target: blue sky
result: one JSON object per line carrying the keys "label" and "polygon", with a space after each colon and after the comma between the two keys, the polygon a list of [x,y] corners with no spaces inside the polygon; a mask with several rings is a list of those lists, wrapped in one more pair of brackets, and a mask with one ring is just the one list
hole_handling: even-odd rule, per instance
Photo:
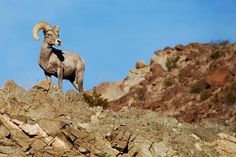
{"label": "blue sky", "polygon": [[[41,41],[35,41],[32,36],[32,29],[35,24],[40,21],[46,21],[53,25],[61,25],[60,37],[63,43],[60,49],[65,50],[74,51],[80,54],[84,59],[86,63],[86,70],[84,82],[85,89],[90,89],[94,86],[106,81],[113,81],[123,79],[134,66],[137,60],[143,60],[148,63],[155,50],[160,50],[167,46],[174,46],[177,44],[187,44],[191,42],[209,42],[217,40],[230,40],[232,43],[236,41],[236,0],[123,0],[21,0],[9,0],[5,1],[0,1],[0,46],[1,50],[0,55],[1,61],[0,76],[0,87],[7,81],[11,79],[21,86],[26,88],[30,88],[38,82],[45,79],[43,72],[38,65],[38,58],[43,37],[42,32],[40,32]],[[63,85],[64,91],[73,88],[68,81],[63,81]],[[58,82],[55,78],[54,83]]]}

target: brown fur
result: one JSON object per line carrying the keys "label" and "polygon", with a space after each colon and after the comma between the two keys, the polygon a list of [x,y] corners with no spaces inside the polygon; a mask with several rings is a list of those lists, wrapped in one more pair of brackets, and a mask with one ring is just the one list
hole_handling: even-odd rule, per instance
{"label": "brown fur", "polygon": [[43,29],[44,35],[44,40],[42,44],[41,50],[38,62],[39,62],[40,67],[44,70],[46,77],[49,81],[51,84],[51,77],[52,75],[58,78],[58,85],[62,90],[62,80],[65,79],[69,80],[79,92],[83,92],[83,77],[85,68],[85,64],[82,58],[78,55],[74,53],[64,51],[56,49],[51,46],[55,45],[60,46],[61,42],[59,38],[59,28],[58,26],[51,29],[50,29],[41,28],[35,31],[38,31],[42,29]]}

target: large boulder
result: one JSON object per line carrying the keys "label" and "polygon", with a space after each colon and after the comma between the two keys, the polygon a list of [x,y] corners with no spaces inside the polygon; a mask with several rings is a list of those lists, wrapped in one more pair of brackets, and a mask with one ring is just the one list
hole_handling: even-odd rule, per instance
{"label": "large boulder", "polygon": [[220,86],[224,85],[231,74],[229,70],[222,68],[224,69],[218,69],[213,72],[214,73],[209,74],[206,78],[207,83],[214,86]]}

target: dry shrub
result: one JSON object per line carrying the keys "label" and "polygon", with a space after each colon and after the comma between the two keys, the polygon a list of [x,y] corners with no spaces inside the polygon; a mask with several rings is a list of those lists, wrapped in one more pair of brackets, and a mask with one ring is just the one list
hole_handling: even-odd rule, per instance
{"label": "dry shrub", "polygon": [[235,103],[236,101],[236,82],[233,82],[230,87],[226,88],[225,94],[224,97],[224,101],[227,105],[231,105]]}
{"label": "dry shrub", "polygon": [[177,61],[181,58],[178,56],[173,56],[175,57],[171,57],[167,58],[166,66],[168,70],[169,71],[170,71],[175,68],[177,67]]}
{"label": "dry shrub", "polygon": [[221,50],[216,50],[214,51],[209,54],[209,58],[212,59],[216,59],[224,55],[224,52]]}
{"label": "dry shrub", "polygon": [[108,103],[107,99],[104,99],[99,92],[98,94],[94,88],[91,94],[84,93],[83,96],[85,100],[89,105],[90,106],[92,107],[97,106],[101,106],[105,109],[108,108]]}
{"label": "dry shrub", "polygon": [[210,91],[204,90],[206,91],[202,91],[200,94],[200,102],[207,100],[210,96],[211,98],[212,93]]}
{"label": "dry shrub", "polygon": [[165,88],[172,86],[174,83],[172,79],[168,78],[166,78],[165,80],[164,78],[163,84]]}
{"label": "dry shrub", "polygon": [[190,93],[199,93],[204,89],[208,88],[210,86],[204,81],[202,80],[197,82],[193,84],[192,85],[190,91]]}

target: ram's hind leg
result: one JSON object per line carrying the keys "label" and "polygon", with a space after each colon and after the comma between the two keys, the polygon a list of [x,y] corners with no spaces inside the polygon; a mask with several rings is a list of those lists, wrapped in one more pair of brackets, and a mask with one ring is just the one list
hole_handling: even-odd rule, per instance
{"label": "ram's hind leg", "polygon": [[73,85],[79,92],[83,92],[83,71],[80,70],[79,69],[75,75],[77,75],[73,78],[70,78],[69,80]]}
{"label": "ram's hind leg", "polygon": [[76,78],[73,78],[69,79],[69,80],[78,91],[79,91],[79,87],[76,80],[74,79]]}
{"label": "ram's hind leg", "polygon": [[83,81],[84,77],[83,79],[84,73],[84,66],[81,66],[80,68],[76,70],[76,74],[74,75],[76,75],[75,80],[76,78],[76,83],[77,83],[79,90],[78,88],[79,92],[83,92]]}

